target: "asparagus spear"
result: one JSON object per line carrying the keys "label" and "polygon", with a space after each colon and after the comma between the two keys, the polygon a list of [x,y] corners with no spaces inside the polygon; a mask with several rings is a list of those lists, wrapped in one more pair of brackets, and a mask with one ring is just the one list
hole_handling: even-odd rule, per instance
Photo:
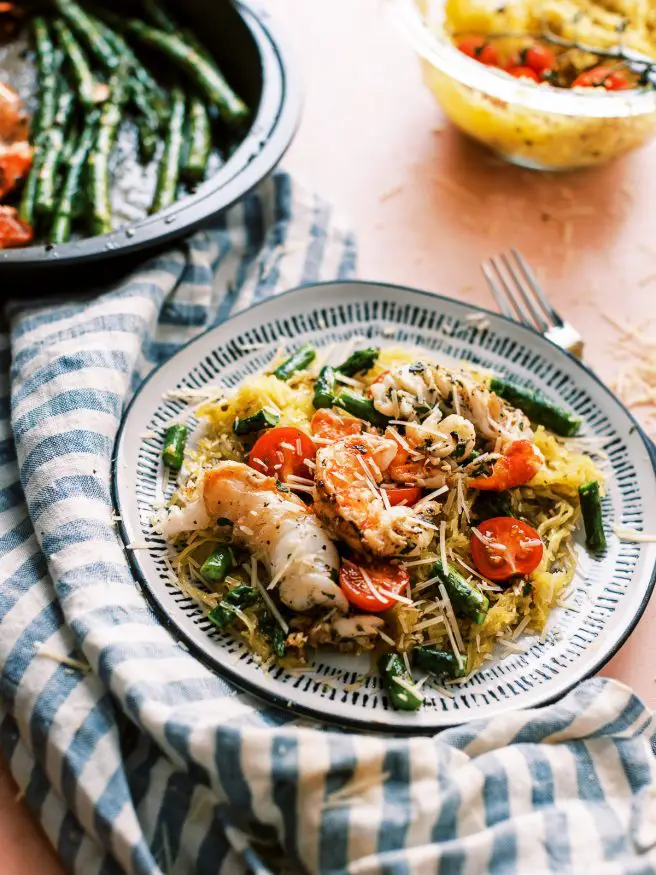
{"label": "asparagus spear", "polygon": [[73,0],[54,0],[56,7],[76,34],[82,40],[104,69],[112,71],[118,67],[121,61],[121,56],[117,54],[105,35],[83,8]]}
{"label": "asparagus spear", "polygon": [[539,390],[517,386],[494,376],[490,382],[490,389],[499,396],[524,412],[529,419],[548,428],[556,434],[561,436],[568,437],[574,436],[580,428],[581,420],[574,416],[568,411],[558,406],[549,399]]}
{"label": "asparagus spear", "polygon": [[172,92],[172,107],[168,133],[164,150],[160,163],[154,200],[151,206],[150,212],[155,213],[166,208],[176,201],[182,151],[184,140],[184,124],[186,112],[186,101],[184,92],[179,88],[174,88]]}
{"label": "asparagus spear", "polygon": [[284,361],[273,371],[273,375],[279,379],[285,381],[289,379],[294,373],[306,369],[316,357],[316,350],[309,344],[304,344]]}
{"label": "asparagus spear", "polygon": [[212,135],[210,118],[205,101],[199,95],[191,98],[189,109],[189,118],[186,135],[186,142],[184,156],[181,171],[184,178],[190,183],[200,183],[204,178],[212,146]]}
{"label": "asparagus spear", "polygon": [[600,490],[598,481],[591,481],[579,487],[579,495],[586,536],[586,545],[591,552],[598,553],[603,552],[606,547],[606,540],[604,532]]}
{"label": "asparagus spear", "polygon": [[57,207],[49,237],[50,241],[54,243],[63,243],[68,241],[70,237],[72,221],[76,213],[76,200],[81,194],[81,180],[83,171],[86,165],[88,156],[95,139],[100,112],[96,110],[88,116],[83,131],[79,137],[69,164],[60,201]]}
{"label": "asparagus spear", "polygon": [[230,87],[218,68],[208,61],[206,57],[177,34],[164,32],[151,27],[136,19],[129,19],[126,25],[127,30],[147,45],[161,52],[170,60],[182,69],[205,96],[210,105],[216,105],[221,115],[228,122],[239,126],[249,115],[249,109]]}
{"label": "asparagus spear", "polygon": [[85,109],[91,109],[95,105],[104,101],[107,97],[107,87],[95,81],[94,77],[84,52],[70,29],[62,19],[55,19],[54,24],[60,45],[68,61],[75,80],[79,99]]}

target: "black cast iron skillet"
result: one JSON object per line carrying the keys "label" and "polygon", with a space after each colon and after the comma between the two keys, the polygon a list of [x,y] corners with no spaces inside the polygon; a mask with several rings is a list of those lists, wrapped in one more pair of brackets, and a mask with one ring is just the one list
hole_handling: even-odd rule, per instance
{"label": "black cast iron skillet", "polygon": [[[21,280],[48,276],[61,289],[63,276],[59,269],[66,268],[66,285],[85,285],[91,279],[107,281],[110,276],[123,273],[149,254],[187,234],[236,201],[271,172],[280,160],[293,138],[300,113],[300,88],[298,82],[291,80],[288,59],[272,34],[267,14],[255,8],[249,1],[233,3],[224,0],[170,0],[170,7],[182,21],[192,27],[204,44],[217,58],[226,77],[252,110],[252,122],[243,142],[220,170],[190,195],[160,213],[145,218],[111,234],[83,239],[58,246],[42,245],[0,251],[0,298],[15,295],[22,286]],[[97,273],[100,261],[104,262],[101,276]]]}

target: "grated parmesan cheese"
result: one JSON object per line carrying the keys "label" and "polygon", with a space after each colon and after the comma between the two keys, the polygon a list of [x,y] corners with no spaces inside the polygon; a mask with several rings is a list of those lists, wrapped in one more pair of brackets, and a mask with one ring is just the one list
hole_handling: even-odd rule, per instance
{"label": "grated parmesan cheese", "polygon": [[396,642],[389,636],[386,633],[379,629],[378,632],[379,637],[388,644],[393,647],[396,647]]}
{"label": "grated parmesan cheese", "polygon": [[439,529],[440,547],[440,557],[444,573],[448,573],[448,566],[446,548],[446,528],[447,524],[445,520],[441,520]]}
{"label": "grated parmesan cheese", "polygon": [[34,648],[38,656],[50,659],[68,667],[76,669],[84,673],[88,673],[92,670],[89,664],[57,652],[46,646],[43,642],[35,641]]}
{"label": "grated parmesan cheese", "polygon": [[620,540],[637,543],[656,543],[656,533],[651,533],[628,528],[624,528],[617,526],[613,530],[614,532]]}

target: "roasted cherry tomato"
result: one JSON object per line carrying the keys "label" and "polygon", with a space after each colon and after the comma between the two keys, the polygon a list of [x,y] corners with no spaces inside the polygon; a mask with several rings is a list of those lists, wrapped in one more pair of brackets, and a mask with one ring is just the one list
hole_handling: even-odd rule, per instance
{"label": "roasted cherry tomato", "polygon": [[395,506],[404,502],[406,506],[411,506],[417,503],[422,496],[424,490],[420,487],[399,487],[385,490],[391,506]]}
{"label": "roasted cherry tomato", "polygon": [[520,65],[512,65],[506,68],[506,72],[510,75],[516,78],[524,78],[535,82],[539,82],[540,78],[536,72],[528,66]]}
{"label": "roasted cherry tomato", "polygon": [[[374,563],[368,560],[366,564],[357,564],[348,560],[344,560],[339,573],[339,581],[343,592],[350,604],[359,610],[375,613],[385,611],[397,604],[397,600],[384,593],[405,594],[409,580],[408,574],[401,566],[380,562]],[[368,579],[378,595],[374,594],[366,579],[365,574]]]}
{"label": "roasted cherry tomato", "polygon": [[492,472],[489,476],[477,476],[469,479],[469,486],[482,491],[502,491],[528,483],[538,472],[542,464],[542,460],[531,440],[519,440],[511,443],[504,455],[494,462]]}
{"label": "roasted cherry tomato", "polygon": [[31,227],[19,219],[16,208],[0,205],[0,249],[18,246],[24,246],[31,242],[33,238],[33,232]]}
{"label": "roasted cherry tomato", "polygon": [[545,71],[554,69],[556,62],[556,57],[551,48],[538,43],[527,48],[521,53],[522,57],[522,65],[531,68],[540,78]]}
{"label": "roasted cherry tomato", "polygon": [[498,52],[495,46],[490,43],[482,36],[472,36],[461,39],[457,46],[458,50],[470,57],[486,65],[493,66],[498,66],[499,62]]}
{"label": "roasted cherry tomato", "polygon": [[344,437],[354,434],[360,434],[362,431],[362,422],[354,417],[343,417],[328,409],[320,409],[313,416],[310,425],[311,432],[318,437],[337,440]]}
{"label": "roasted cherry tomato", "polygon": [[477,569],[484,577],[496,581],[503,581],[515,575],[528,575],[536,569],[543,557],[543,544],[536,530],[526,523],[511,517],[496,517],[479,524],[477,530],[483,539],[474,534],[471,541],[471,550],[473,561]]}
{"label": "roasted cherry tomato", "polygon": [[256,441],[249,454],[249,465],[261,473],[276,477],[283,482],[291,475],[312,479],[312,469],[305,464],[307,460],[313,461],[316,454],[315,446],[311,438],[298,429],[291,427],[279,427],[264,432]]}
{"label": "roasted cherry tomato", "polygon": [[615,70],[606,66],[600,65],[582,73],[573,81],[572,88],[579,87],[589,88],[596,87],[602,87],[610,91],[628,90],[632,87],[625,74],[619,70]]}

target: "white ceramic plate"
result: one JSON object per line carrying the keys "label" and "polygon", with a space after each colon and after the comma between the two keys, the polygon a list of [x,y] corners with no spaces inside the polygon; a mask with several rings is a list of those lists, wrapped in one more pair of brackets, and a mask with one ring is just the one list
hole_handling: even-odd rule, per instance
{"label": "white ceramic plate", "polygon": [[[496,314],[485,312],[486,328],[477,328],[470,305],[402,287],[361,282],[342,282],[303,287],[253,307],[194,340],[153,373],[135,397],[126,414],[118,437],[114,477],[115,501],[126,543],[148,543],[148,549],[128,550],[135,572],[175,634],[212,668],[265,699],[321,719],[370,728],[422,732],[515,708],[536,706],[559,697],[602,666],[628,637],[645,607],[654,584],[656,544],[620,542],[611,531],[615,524],[645,530],[656,517],[655,467],[648,444],[623,406],[584,366],[535,333]],[[163,496],[160,460],[163,431],[171,421],[190,416],[197,403],[166,399],[166,393],[175,388],[197,390],[218,381],[230,387],[267,365],[282,342],[290,349],[309,340],[318,347],[347,341],[355,336],[379,345],[408,345],[424,347],[438,356],[469,360],[538,387],[583,418],[583,433],[602,437],[612,470],[604,506],[609,548],[601,561],[588,556],[581,544],[577,586],[566,607],[553,610],[546,639],[524,638],[519,642],[526,650],[489,662],[464,685],[451,685],[449,698],[426,686],[426,702],[420,711],[410,714],[392,710],[375,672],[359,685],[370,664],[369,656],[357,657],[318,652],[308,674],[291,674],[278,667],[265,673],[241,642],[214,628],[197,604],[177,588],[164,563],[163,539],[151,531],[152,504]]]}

